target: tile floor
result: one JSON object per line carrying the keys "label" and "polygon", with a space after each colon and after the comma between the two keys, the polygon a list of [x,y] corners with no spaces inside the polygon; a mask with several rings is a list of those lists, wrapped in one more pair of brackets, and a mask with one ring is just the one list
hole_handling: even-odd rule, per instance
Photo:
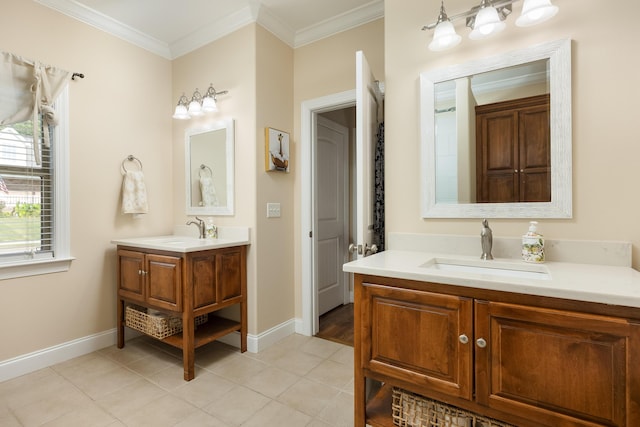
{"label": "tile floor", "polygon": [[129,341],[121,351],[114,346],[0,383],[0,426],[95,427],[147,426],[248,427],[336,427],[353,425],[353,348],[326,340],[293,334],[258,354],[240,353],[238,349],[216,342],[196,350],[196,378],[189,382],[183,381],[183,370],[179,351],[150,338],[142,337]]}

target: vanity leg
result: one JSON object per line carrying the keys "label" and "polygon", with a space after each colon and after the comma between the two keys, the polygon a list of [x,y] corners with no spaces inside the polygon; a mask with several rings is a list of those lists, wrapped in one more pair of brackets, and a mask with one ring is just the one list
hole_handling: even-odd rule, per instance
{"label": "vanity leg", "polygon": [[121,349],[125,346],[124,339],[124,314],[125,316],[124,300],[118,298],[117,307],[117,348]]}
{"label": "vanity leg", "polygon": [[187,381],[194,379],[195,375],[194,364],[195,354],[194,347],[195,343],[194,334],[194,317],[188,313],[183,313],[183,356],[184,376],[184,380]]}

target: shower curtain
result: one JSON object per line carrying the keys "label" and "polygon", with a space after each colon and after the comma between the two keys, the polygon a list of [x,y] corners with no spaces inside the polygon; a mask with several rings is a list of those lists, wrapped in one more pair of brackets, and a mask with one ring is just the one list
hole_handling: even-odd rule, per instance
{"label": "shower curtain", "polygon": [[378,252],[384,251],[385,245],[385,218],[384,195],[384,121],[378,125],[377,139],[375,148],[374,171],[374,204],[373,208],[374,232],[374,239],[373,243],[378,247]]}

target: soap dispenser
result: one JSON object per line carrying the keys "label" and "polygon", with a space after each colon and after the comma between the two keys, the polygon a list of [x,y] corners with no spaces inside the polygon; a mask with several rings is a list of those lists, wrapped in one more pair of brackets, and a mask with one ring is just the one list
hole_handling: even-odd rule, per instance
{"label": "soap dispenser", "polygon": [[213,239],[217,239],[218,235],[218,231],[216,226],[214,225],[213,220],[212,218],[208,218],[207,221],[206,230],[206,234],[207,238]]}
{"label": "soap dispenser", "polygon": [[539,263],[544,262],[545,258],[544,253],[544,238],[542,234],[538,233],[537,228],[537,221],[531,221],[529,224],[529,228],[526,234],[522,236],[522,256],[524,261],[528,262]]}

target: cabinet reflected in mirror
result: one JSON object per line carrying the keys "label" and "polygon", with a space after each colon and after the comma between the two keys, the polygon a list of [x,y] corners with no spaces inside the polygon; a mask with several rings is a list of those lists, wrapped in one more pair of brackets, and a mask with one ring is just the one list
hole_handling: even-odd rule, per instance
{"label": "cabinet reflected in mirror", "polygon": [[571,69],[570,40],[562,40],[421,74],[422,178],[423,190],[422,217],[480,218],[484,217],[503,218],[563,218],[571,217]]}
{"label": "cabinet reflected in mirror", "polygon": [[217,122],[202,128],[188,129],[185,134],[185,153],[186,211],[187,215],[234,215],[234,123],[232,119]]}

